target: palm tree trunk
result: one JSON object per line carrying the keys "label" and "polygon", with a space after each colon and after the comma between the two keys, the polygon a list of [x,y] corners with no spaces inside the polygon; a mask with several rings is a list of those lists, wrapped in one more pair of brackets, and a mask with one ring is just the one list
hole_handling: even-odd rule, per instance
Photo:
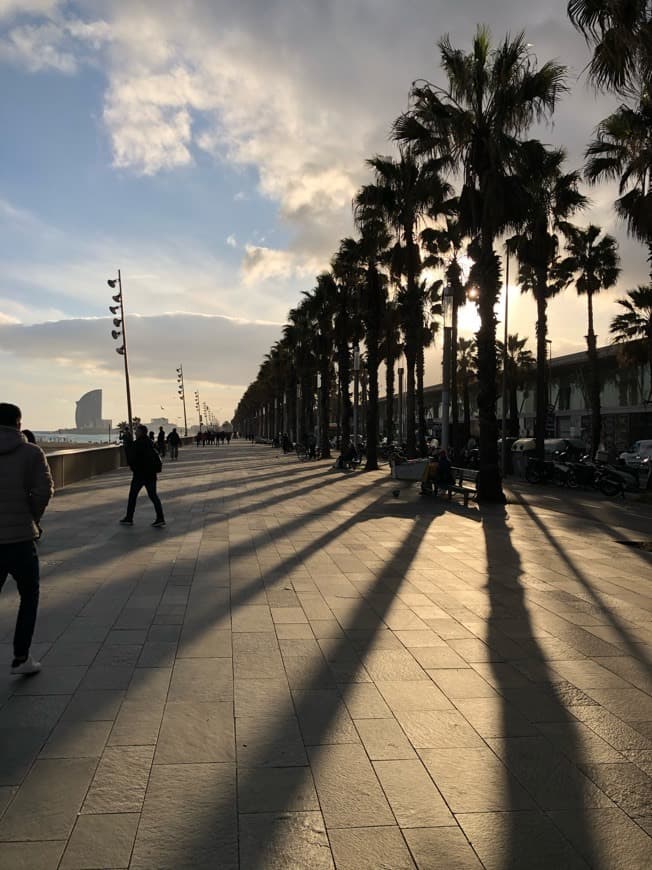
{"label": "palm tree trunk", "polygon": [[425,456],[427,452],[426,435],[425,405],[424,388],[425,364],[425,349],[423,344],[423,340],[420,340],[418,350],[416,364],[416,388],[417,408],[419,451],[422,456]]}
{"label": "palm tree trunk", "polygon": [[320,440],[319,449],[320,447],[321,458],[326,459],[331,458],[330,449],[329,430],[330,382],[330,360],[329,355],[323,354],[320,360],[320,373],[321,387],[319,393],[319,407],[318,411],[320,424],[319,428]]}
{"label": "palm tree trunk", "polygon": [[343,451],[349,446],[351,434],[351,411],[352,409],[350,391],[350,360],[348,343],[338,348],[339,387],[341,414],[341,430],[340,449]]}
{"label": "palm tree trunk", "polygon": [[453,313],[451,335],[451,381],[450,386],[451,408],[452,437],[451,442],[457,452],[461,447],[459,433],[458,383],[457,372],[458,311],[458,305],[455,296],[453,298]]}
{"label": "palm tree trunk", "polygon": [[537,322],[536,326],[537,348],[536,397],[536,411],[535,432],[536,454],[541,461],[544,457],[544,443],[546,432],[546,421],[548,401],[547,386],[548,378],[547,341],[547,300],[546,296],[547,288],[546,274],[537,276],[536,300],[537,310]]}
{"label": "palm tree trunk", "polygon": [[406,441],[408,458],[415,458],[416,454],[416,436],[414,423],[415,421],[415,373],[416,359],[411,347],[408,354],[408,342],[406,337],[406,347],[405,351],[406,361],[406,394],[405,398],[406,414]]}
{"label": "palm tree trunk", "polygon": [[393,442],[394,438],[394,396],[395,374],[394,368],[395,360],[393,352],[388,349],[386,360],[386,418],[385,435],[389,443]]}
{"label": "palm tree trunk", "polygon": [[599,365],[597,350],[596,336],[594,330],[593,303],[593,293],[589,290],[587,294],[588,315],[587,345],[590,373],[591,371],[591,457],[595,458],[601,439],[602,422],[601,417],[601,389]]}
{"label": "palm tree trunk", "polygon": [[518,437],[520,428],[519,421],[519,413],[518,404],[517,385],[513,379],[509,386],[509,412],[510,418],[509,431],[510,437]]}
{"label": "palm tree trunk", "polygon": [[496,382],[496,326],[495,307],[500,286],[500,271],[497,258],[493,248],[493,235],[485,228],[482,234],[478,265],[481,283],[478,307],[481,321],[477,336],[478,366],[478,403],[480,430],[480,471],[478,479],[478,500],[485,502],[504,502],[498,459],[497,441],[498,433],[496,414],[497,389]]}
{"label": "palm tree trunk", "polygon": [[406,263],[406,272],[407,294],[409,308],[405,347],[406,365],[406,440],[408,458],[415,458],[416,454],[415,411],[415,369],[418,352],[418,348],[421,337],[419,328],[421,319],[416,282],[416,248],[413,238],[413,228],[410,224],[404,228],[407,258]]}
{"label": "palm tree trunk", "polygon": [[463,407],[463,421],[464,443],[464,448],[468,444],[470,437],[470,392],[468,382],[468,376],[463,383],[462,395]]}

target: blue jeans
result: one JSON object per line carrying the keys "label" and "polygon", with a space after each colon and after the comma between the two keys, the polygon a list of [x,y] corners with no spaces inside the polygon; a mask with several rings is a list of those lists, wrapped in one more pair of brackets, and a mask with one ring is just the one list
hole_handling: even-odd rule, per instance
{"label": "blue jeans", "polygon": [[128,500],[127,512],[126,517],[131,520],[133,519],[138,495],[141,489],[145,487],[146,491],[156,510],[156,519],[163,519],[163,511],[161,503],[156,490],[157,481],[156,476],[145,478],[134,473],[131,483]]}
{"label": "blue jeans", "polygon": [[39,598],[39,584],[40,576],[38,555],[34,541],[23,541],[11,543],[0,544],[0,588],[9,573],[16,582],[20,598],[20,603],[16,622],[13,645],[15,658],[26,658],[29,653],[37,615]]}

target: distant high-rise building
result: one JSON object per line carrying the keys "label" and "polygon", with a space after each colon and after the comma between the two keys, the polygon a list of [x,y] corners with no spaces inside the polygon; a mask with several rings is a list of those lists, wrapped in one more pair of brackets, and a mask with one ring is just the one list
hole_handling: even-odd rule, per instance
{"label": "distant high-rise building", "polygon": [[80,430],[97,429],[103,430],[111,426],[111,421],[102,419],[102,389],[96,389],[88,392],[77,401],[75,416],[76,428]]}

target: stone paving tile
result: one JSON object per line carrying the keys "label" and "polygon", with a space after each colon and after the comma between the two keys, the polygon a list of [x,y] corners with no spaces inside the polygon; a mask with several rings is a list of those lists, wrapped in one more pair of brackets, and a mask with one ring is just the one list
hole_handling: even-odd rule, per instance
{"label": "stone paving tile", "polygon": [[381,870],[381,868],[392,868],[392,870],[414,870],[415,866],[399,828],[395,827],[373,827],[338,829],[329,829],[329,835],[337,870]]}
{"label": "stone paving tile", "polygon": [[72,759],[40,759],[35,762],[16,796],[0,821],[0,843],[7,841],[58,840],[66,839],[70,833],[98,762],[94,759],[76,758]]}
{"label": "stone paving tile", "polygon": [[444,693],[447,697],[453,699],[464,698],[495,697],[496,691],[477,673],[471,669],[456,669],[444,670],[437,669],[428,672],[433,681]]}
{"label": "stone paving tile", "polygon": [[452,709],[453,705],[449,699],[439,688],[431,683],[425,682],[393,681],[376,681],[376,685],[388,705],[394,713],[403,710],[437,710]]}
{"label": "stone paving tile", "polygon": [[339,745],[308,749],[316,787],[326,825],[330,828],[341,827],[356,827],[376,825],[394,825],[394,818],[363,747],[355,745]]}
{"label": "stone paving tile", "polygon": [[140,817],[136,814],[111,814],[79,816],[60,865],[60,870],[88,870],[88,868],[128,868]]}
{"label": "stone paving tile", "polygon": [[319,804],[310,767],[262,768],[241,769],[238,773],[238,804],[240,813],[298,812],[319,811]]}
{"label": "stone paving tile", "polygon": [[102,753],[111,729],[111,722],[103,721],[76,721],[63,719],[55,728],[38,756],[44,758],[98,758]]}
{"label": "stone paving tile", "polygon": [[425,749],[420,751],[420,756],[437,787],[454,813],[468,813],[530,809],[534,806],[531,798],[501,762],[488,748],[480,749]]}
{"label": "stone paving tile", "polygon": [[641,817],[652,816],[652,779],[634,764],[628,763],[601,763],[582,764],[582,769],[601,790],[617,805],[631,817]]}
{"label": "stone paving tile", "polygon": [[240,814],[240,863],[242,867],[261,868],[272,870],[286,870],[286,868],[311,868],[311,870],[333,870],[334,866],[323,820],[319,812],[295,812],[291,813],[264,813],[253,815]]}
{"label": "stone paving tile", "polygon": [[156,765],[152,768],[130,867],[134,870],[177,870],[183,866],[200,870],[235,870],[238,866],[237,832],[235,786],[235,768],[228,764],[181,764],[177,765]]}
{"label": "stone paving tile", "polygon": [[66,840],[61,841],[35,842],[2,843],[0,849],[0,870],[51,870],[58,870],[61,857],[66,845]]}
{"label": "stone paving tile", "polygon": [[22,726],[18,726],[14,728],[0,728],[0,746],[5,750],[0,752],[0,786],[20,785],[50,734],[50,728],[46,727],[34,728]]}
{"label": "stone paving tile", "polygon": [[560,812],[556,811],[549,814],[551,819],[591,866],[616,870],[649,870],[651,839],[631,820],[618,808],[605,808],[603,809],[584,809]]}
{"label": "stone paving tile", "polygon": [[515,868],[527,868],[533,870],[549,870],[554,867],[569,870],[588,870],[587,864],[543,813],[535,811],[518,812],[462,813],[456,817],[473,847],[478,854],[486,870],[502,870],[505,866],[505,857],[509,855],[509,865]]}
{"label": "stone paving tile", "polygon": [[125,813],[140,812],[145,794],[155,748],[147,746],[118,746],[105,749],[94,776],[83,805],[82,813]]}
{"label": "stone paving tile", "polygon": [[454,818],[420,760],[413,760],[391,760],[374,762],[374,768],[392,810],[401,829],[434,827],[454,824]]}
{"label": "stone paving tile", "polygon": [[462,714],[455,710],[441,710],[439,711],[399,711],[396,715],[399,722],[411,744],[417,749],[430,748],[483,748],[485,744],[479,735],[468,723]]}
{"label": "stone paving tile", "polygon": [[306,746],[337,743],[359,743],[359,738],[351,718],[338,691],[326,689],[307,691],[293,691],[293,698],[303,739]]}
{"label": "stone paving tile", "polygon": [[410,759],[415,758],[415,750],[398,723],[394,718],[383,719],[378,718],[356,720],[356,726],[363,744],[371,760],[396,759]]}
{"label": "stone paving tile", "polygon": [[197,762],[235,762],[235,741],[233,707],[232,703],[185,701],[169,701],[166,705],[161,724],[154,759],[154,764],[167,764]]}
{"label": "stone paving tile", "polygon": [[109,746],[130,745],[154,745],[157,740],[163,715],[164,706],[163,702],[149,701],[151,702],[125,700],[122,704],[111,730],[108,741]]}
{"label": "stone paving tile", "polygon": [[405,830],[404,835],[416,862],[418,870],[482,870],[482,865],[459,827],[418,828]]}
{"label": "stone paving tile", "polygon": [[238,765],[245,767],[276,767],[303,766],[307,764],[306,750],[304,746],[296,717],[288,716],[283,718],[277,717],[236,717],[236,748]]}

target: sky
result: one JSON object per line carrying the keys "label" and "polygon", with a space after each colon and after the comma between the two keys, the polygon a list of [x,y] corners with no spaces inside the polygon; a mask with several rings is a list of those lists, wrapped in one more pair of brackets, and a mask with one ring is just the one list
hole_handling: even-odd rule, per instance
{"label": "sky", "polygon": [[[523,29],[540,61],[556,58],[568,65],[570,90],[551,123],[534,131],[543,141],[568,148],[569,168],[581,168],[583,150],[597,123],[617,105],[613,97],[594,94],[583,73],[589,52],[566,18],[565,2],[536,3],[531,0],[363,0],[60,0],[0,0],[0,399],[21,405],[25,425],[37,429],[74,426],[75,401],[90,388],[104,390],[103,415],[117,422],[126,416],[122,359],[115,352],[106,280],[122,271],[134,411],[145,420],[162,415],[177,423],[183,412],[176,391],[176,367],[183,362],[189,417],[194,422],[194,389],[219,421],[228,420],[270,346],[279,338],[286,315],[329,262],[342,237],[352,234],[351,198],[371,177],[364,161],[373,154],[394,154],[390,124],[406,107],[412,80],[441,81],[436,42],[446,32],[459,47],[468,47],[477,23],[487,23],[497,39]],[[627,237],[613,213],[613,187],[590,188],[591,206],[577,222],[598,224],[621,240],[622,274],[618,287],[596,300],[596,332],[604,344],[616,297],[646,279],[645,250]],[[584,348],[586,304],[570,289],[550,304],[550,332],[554,356]],[[510,331],[534,337],[535,304],[510,283]],[[440,382],[440,355],[437,347],[428,355],[426,382]],[[462,311],[462,335],[475,328],[474,311]]]}

